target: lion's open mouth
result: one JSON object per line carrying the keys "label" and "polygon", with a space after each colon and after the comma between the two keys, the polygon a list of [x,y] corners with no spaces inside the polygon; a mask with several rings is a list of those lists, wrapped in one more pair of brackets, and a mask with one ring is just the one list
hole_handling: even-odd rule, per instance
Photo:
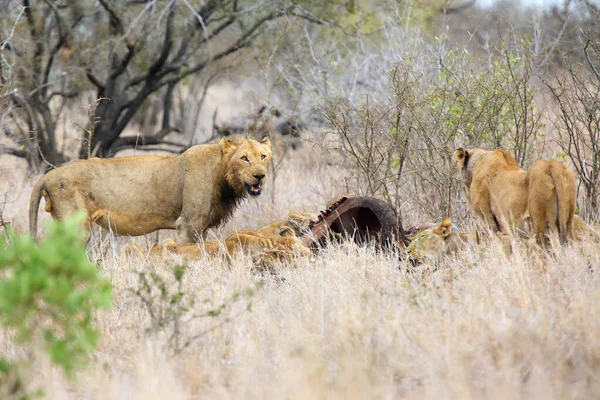
{"label": "lion's open mouth", "polygon": [[262,182],[261,184],[260,182],[253,185],[251,185],[247,183],[244,184],[245,186],[246,191],[252,196],[257,196],[261,194],[262,192]]}

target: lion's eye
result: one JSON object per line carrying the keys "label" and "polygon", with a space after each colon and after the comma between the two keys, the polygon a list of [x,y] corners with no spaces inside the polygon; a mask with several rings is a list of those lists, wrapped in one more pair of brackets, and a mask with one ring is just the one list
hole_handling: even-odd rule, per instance
{"label": "lion's eye", "polygon": [[261,156],[261,160],[264,160],[266,157],[266,155],[262,154]]}
{"label": "lion's eye", "polygon": [[249,162],[249,158],[248,160],[247,156],[243,156],[242,155],[241,160],[245,162]]}

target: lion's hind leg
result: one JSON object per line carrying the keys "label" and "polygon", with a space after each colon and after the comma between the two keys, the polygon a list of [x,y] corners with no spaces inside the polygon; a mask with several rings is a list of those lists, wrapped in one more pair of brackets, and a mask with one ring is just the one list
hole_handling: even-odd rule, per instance
{"label": "lion's hind leg", "polygon": [[46,195],[46,210],[50,209],[50,213],[55,220],[60,221],[71,218],[79,211],[83,211],[86,215],[86,219],[81,228],[85,234],[86,244],[89,242],[90,238],[92,221],[89,210],[87,209],[85,199],[80,194],[73,190],[60,189],[60,193],[56,193],[56,190],[49,191]]}
{"label": "lion's hind leg", "polygon": [[530,192],[528,200],[528,206],[533,233],[537,244],[547,248],[550,244],[550,235],[554,236],[559,233],[557,224],[558,214],[556,198],[553,194],[553,190],[542,191]]}

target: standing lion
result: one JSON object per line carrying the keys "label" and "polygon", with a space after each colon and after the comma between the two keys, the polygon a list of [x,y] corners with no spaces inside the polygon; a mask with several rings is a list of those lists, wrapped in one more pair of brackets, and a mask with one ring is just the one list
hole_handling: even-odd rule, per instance
{"label": "standing lion", "polygon": [[197,242],[209,228],[218,226],[229,218],[241,200],[248,195],[260,196],[269,168],[271,153],[271,143],[267,137],[260,142],[248,139],[230,140],[223,138],[219,143],[194,146],[178,156],[137,156],[107,159],[94,158],[87,160],[79,160],[49,172],[36,183],[31,196],[29,214],[31,235],[36,239],[38,208],[42,196],[46,202],[45,210],[59,221],[69,217],[79,210],[86,211],[89,225],[96,223],[121,235],[139,236],[161,229],[176,229],[180,240],[186,242]]}
{"label": "standing lion", "polygon": [[574,239],[574,218],[576,206],[576,183],[574,174],[565,164],[557,161],[537,160],[528,171],[529,180],[528,199],[528,207],[534,235],[538,243],[548,244],[546,233],[547,229],[558,234],[562,244]]}
{"label": "standing lion", "polygon": [[514,229],[522,231],[525,229],[525,219],[529,214],[538,244],[548,245],[546,233],[558,233],[562,244],[573,237],[573,219],[576,201],[576,187],[574,174],[565,164],[557,161],[540,160],[535,162],[529,171],[521,169],[512,155],[503,149],[487,150],[478,148],[470,149],[458,148],[453,154],[453,158],[460,168],[462,173],[464,189],[470,204],[475,214],[497,232],[512,233]]}

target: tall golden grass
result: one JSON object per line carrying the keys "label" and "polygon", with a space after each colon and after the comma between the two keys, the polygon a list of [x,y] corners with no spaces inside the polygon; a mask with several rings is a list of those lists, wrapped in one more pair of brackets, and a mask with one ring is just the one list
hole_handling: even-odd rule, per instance
{"label": "tall golden grass", "polygon": [[[398,259],[398,255],[348,243],[329,247],[313,260],[302,260],[267,271],[253,270],[247,257],[241,255],[230,264],[215,259],[189,262],[184,284],[185,293],[197,299],[183,319],[180,335],[181,343],[203,332],[179,353],[173,352],[167,339],[168,327],[150,334],[151,319],[132,289],[138,284],[138,273],[153,271],[171,283],[171,267],[183,261],[175,257],[160,261],[126,258],[119,250],[130,239],[96,235],[91,251],[102,273],[110,279],[114,288],[114,309],[96,316],[103,340],[89,365],[70,382],[44,359],[36,359],[29,385],[44,388],[47,399],[98,399],[305,398],[510,399],[588,399],[600,397],[600,252],[594,243],[581,242],[548,254],[529,254],[517,243],[513,255],[506,257],[498,245],[475,247],[435,265],[424,264],[416,269]],[[300,211],[319,210],[339,190],[334,183],[339,172],[320,161],[310,148],[288,158],[274,185],[259,200],[246,202],[229,223],[213,233],[219,237],[234,229],[255,228],[285,215],[288,209]],[[10,191],[12,200],[5,211],[19,229],[24,229],[31,178],[24,177]],[[5,332],[0,331],[0,353],[10,355],[22,351]],[[188,318],[224,304],[229,304],[217,317]],[[231,300],[235,294],[253,287],[253,295]],[[410,215],[407,224],[419,221],[419,215]]]}

